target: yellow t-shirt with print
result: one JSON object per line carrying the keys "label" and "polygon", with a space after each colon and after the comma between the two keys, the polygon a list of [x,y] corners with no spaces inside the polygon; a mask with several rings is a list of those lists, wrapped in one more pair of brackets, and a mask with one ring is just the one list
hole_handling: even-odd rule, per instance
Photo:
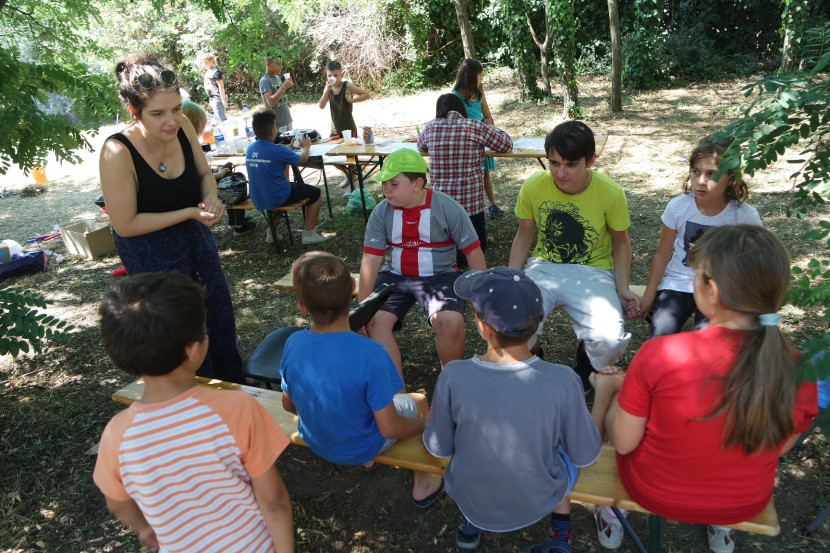
{"label": "yellow t-shirt with print", "polygon": [[611,230],[622,231],[630,227],[630,218],[626,197],[620,185],[605,175],[592,170],[592,180],[585,191],[576,195],[565,194],[556,187],[553,177],[549,171],[544,171],[531,176],[522,185],[515,210],[515,215],[521,219],[534,219],[537,227],[537,243],[533,255],[548,262],[579,264],[604,269],[613,269]]}

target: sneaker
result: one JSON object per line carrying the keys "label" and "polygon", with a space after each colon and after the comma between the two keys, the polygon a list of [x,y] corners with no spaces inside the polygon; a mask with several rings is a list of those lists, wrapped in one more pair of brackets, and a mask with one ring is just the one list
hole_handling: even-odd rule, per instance
{"label": "sneaker", "polygon": [[[265,243],[273,243],[274,241],[270,228],[268,228],[266,234]],[[279,231],[278,229],[277,234],[277,235],[280,240],[287,239],[287,237],[284,233]]]}
{"label": "sneaker", "polygon": [[525,549],[522,553],[572,553],[572,544],[563,540],[556,540],[550,537],[548,537],[541,543]]}
{"label": "sneaker", "polygon": [[708,542],[709,548],[712,553],[733,553],[735,546],[735,530],[733,529],[720,526],[707,525]]}
{"label": "sneaker", "polygon": [[621,545],[624,533],[622,525],[616,516],[609,512],[609,508],[601,506],[595,516],[597,525],[598,539],[600,543],[604,548],[611,549],[618,549]]}
{"label": "sneaker", "polygon": [[339,187],[343,189],[350,189],[351,187],[351,183],[349,179],[345,178],[339,183]]}
{"label": "sneaker", "polygon": [[242,226],[238,227],[233,227],[235,234],[244,234],[255,229],[256,227],[256,223],[251,221],[246,220]]}
{"label": "sneaker", "polygon": [[487,208],[487,214],[489,218],[494,219],[498,219],[502,217],[504,213],[499,207],[493,204]]}
{"label": "sneaker", "polygon": [[462,529],[465,525],[462,521],[459,525],[456,532],[456,545],[459,549],[468,550],[477,550],[480,544],[481,532],[476,533],[471,535],[464,533]]}
{"label": "sneaker", "polygon": [[302,233],[302,245],[308,245],[317,244],[325,241],[328,239],[324,236],[323,236],[312,230],[311,231],[304,230]]}

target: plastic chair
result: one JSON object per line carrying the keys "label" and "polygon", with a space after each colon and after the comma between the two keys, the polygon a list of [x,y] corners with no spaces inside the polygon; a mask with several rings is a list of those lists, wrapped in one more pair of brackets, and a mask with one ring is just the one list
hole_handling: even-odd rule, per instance
{"label": "plastic chair", "polygon": [[[292,326],[281,328],[272,332],[263,339],[245,363],[242,370],[244,376],[254,379],[263,383],[267,389],[273,389],[274,385],[279,386],[281,382],[279,368],[286,341],[294,333],[307,327]],[[396,284],[384,284],[379,287],[362,302],[350,310],[349,316],[350,328],[354,331],[360,330],[366,325],[395,289]]]}

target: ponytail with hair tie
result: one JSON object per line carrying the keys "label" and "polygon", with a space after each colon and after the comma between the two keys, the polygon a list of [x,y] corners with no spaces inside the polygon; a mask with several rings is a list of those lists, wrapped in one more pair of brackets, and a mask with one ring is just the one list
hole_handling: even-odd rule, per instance
{"label": "ponytail with hair tie", "polygon": [[771,326],[773,327],[777,326],[781,318],[781,315],[774,313],[768,313],[764,314],[760,314],[759,318],[761,326]]}

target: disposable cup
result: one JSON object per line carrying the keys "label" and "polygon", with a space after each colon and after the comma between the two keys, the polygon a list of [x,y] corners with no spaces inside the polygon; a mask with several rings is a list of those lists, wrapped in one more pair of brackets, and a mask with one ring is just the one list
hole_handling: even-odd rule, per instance
{"label": "disposable cup", "polygon": [[241,153],[240,154],[245,152],[245,145],[244,141],[245,139],[241,137],[237,137],[235,138],[234,139],[234,143],[237,153]]}
{"label": "disposable cup", "polygon": [[342,131],[344,143],[351,143],[352,139],[352,131],[350,130],[344,130]]}
{"label": "disposable cup", "polygon": [[284,74],[285,81],[291,79],[291,74],[292,73],[288,72]]}

